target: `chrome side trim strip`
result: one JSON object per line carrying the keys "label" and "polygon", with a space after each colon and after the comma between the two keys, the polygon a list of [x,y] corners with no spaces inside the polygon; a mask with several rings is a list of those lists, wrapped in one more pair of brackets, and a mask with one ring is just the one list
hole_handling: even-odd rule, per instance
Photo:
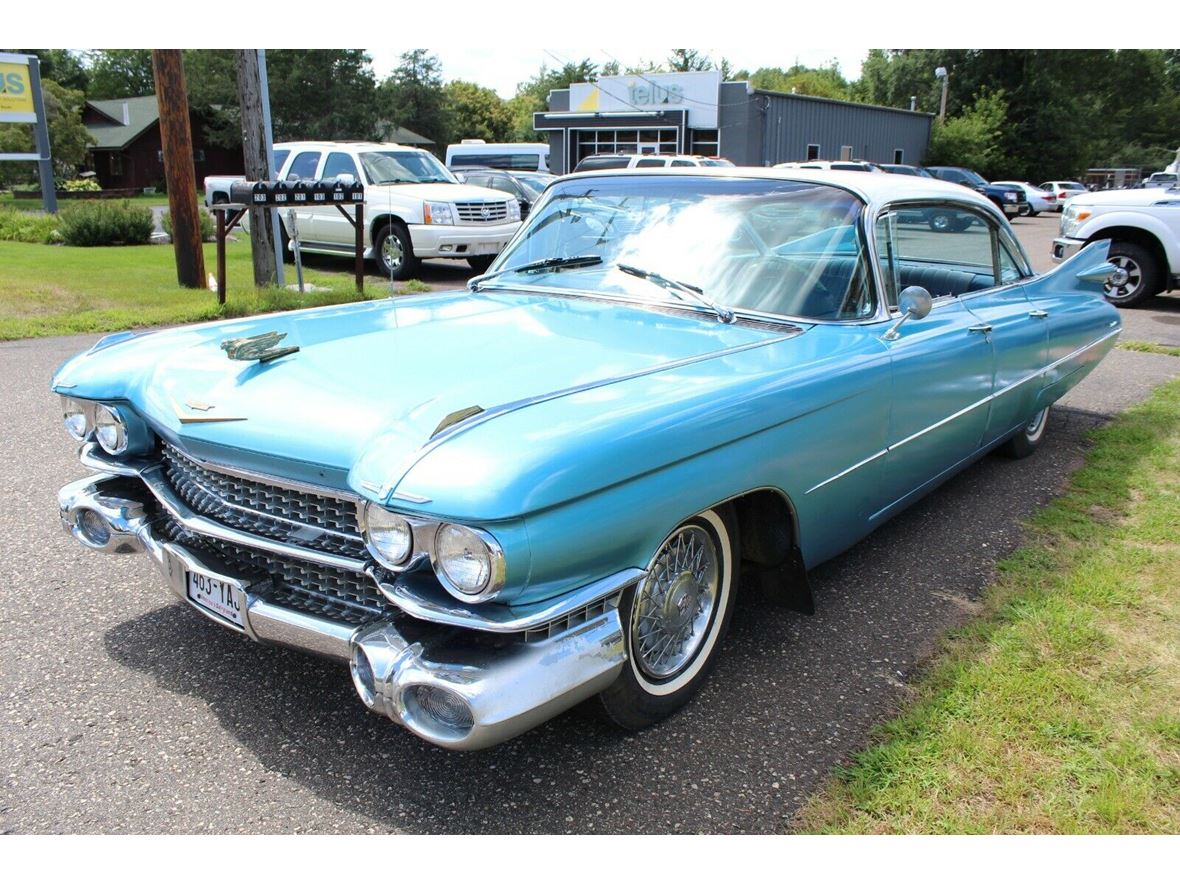
{"label": "chrome side trim strip", "polygon": [[811,487],[804,494],[809,494],[863,467],[889,453],[952,421],[957,419],[983,405],[988,404],[1030,381],[1043,376],[1092,348],[1121,333],[1121,326],[1086,345],[992,394],[925,428],[897,442]]}
{"label": "chrome side trim strip", "polygon": [[810,488],[804,494],[809,494],[827,485],[840,479],[858,469],[880,458],[888,453],[889,449],[884,449],[876,453]]}

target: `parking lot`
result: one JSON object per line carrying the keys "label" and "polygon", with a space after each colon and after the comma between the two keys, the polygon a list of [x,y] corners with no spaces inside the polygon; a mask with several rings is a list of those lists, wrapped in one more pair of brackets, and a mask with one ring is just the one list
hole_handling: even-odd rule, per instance
{"label": "parking lot", "polygon": [[[907,686],[947,629],[972,615],[999,559],[1020,545],[1020,521],[1055,495],[1082,461],[1085,433],[1180,373],[1180,358],[1117,350],[1053,412],[1046,443],[1034,457],[1017,462],[988,457],[846,553],[812,572],[818,611],[812,616],[739,604],[717,671],[695,701],[673,719],[639,734],[623,734],[576,710],[504,745],[480,753],[458,754],[436,749],[366,710],[355,696],[345,666],[244,640],[171,601],[147,557],[102,557],[84,550],[62,533],[54,504],[57,488],[82,474],[47,382],[56,366],[98,336],[0,343],[5,465],[0,500],[0,600],[6,613],[0,628],[0,731],[6,750],[0,773],[0,833],[586,833],[774,833],[787,831],[800,804],[907,696]],[[1180,346],[1180,298],[1124,313],[1125,339]],[[1036,268],[1046,271],[1058,216],[1045,215],[1013,225]],[[471,273],[464,263],[425,262],[420,277],[435,289],[459,286]]]}

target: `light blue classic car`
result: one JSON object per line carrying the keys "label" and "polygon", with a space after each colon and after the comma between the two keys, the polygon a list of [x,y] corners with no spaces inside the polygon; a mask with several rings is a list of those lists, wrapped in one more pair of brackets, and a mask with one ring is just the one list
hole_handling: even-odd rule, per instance
{"label": "light blue classic car", "polygon": [[[467,289],[106,338],[62,367],[52,382],[89,476],[62,488],[58,500],[64,527],[83,545],[104,552],[148,552],[176,596],[221,627],[346,661],[363,704],[438,745],[471,750],[506,740],[589,698],[624,729],[648,726],[680,708],[709,676],[743,584],[740,604],[812,606],[806,570],[833,557],[986,452],[1028,456],[1044,441],[1048,408],[1101,361],[1120,333],[1119,313],[1101,297],[1114,268],[1097,242],[1039,278],[1003,217],[986,198],[954,185],[918,178],[800,170],[694,169],[579,174],[553,182],[494,266]],[[955,221],[935,231],[924,220],[936,210]]]}

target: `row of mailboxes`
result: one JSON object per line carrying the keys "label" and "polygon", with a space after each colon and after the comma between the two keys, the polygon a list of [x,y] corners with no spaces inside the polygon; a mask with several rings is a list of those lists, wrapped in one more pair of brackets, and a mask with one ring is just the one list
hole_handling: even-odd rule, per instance
{"label": "row of mailboxes", "polygon": [[297,205],[357,204],[364,202],[364,186],[350,176],[348,179],[309,180],[233,181],[230,186],[230,202],[250,206],[263,206],[267,207]]}

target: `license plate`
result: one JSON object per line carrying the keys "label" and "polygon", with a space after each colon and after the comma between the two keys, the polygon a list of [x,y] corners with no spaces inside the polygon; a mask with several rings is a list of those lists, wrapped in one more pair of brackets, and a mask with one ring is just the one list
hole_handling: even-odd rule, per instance
{"label": "license plate", "polygon": [[478,243],[468,249],[468,254],[481,255],[497,255],[501,250],[501,243]]}
{"label": "license plate", "polygon": [[187,571],[186,576],[188,597],[197,605],[241,627],[245,626],[242,610],[244,603],[244,596],[234,584],[226,581],[193,571]]}

